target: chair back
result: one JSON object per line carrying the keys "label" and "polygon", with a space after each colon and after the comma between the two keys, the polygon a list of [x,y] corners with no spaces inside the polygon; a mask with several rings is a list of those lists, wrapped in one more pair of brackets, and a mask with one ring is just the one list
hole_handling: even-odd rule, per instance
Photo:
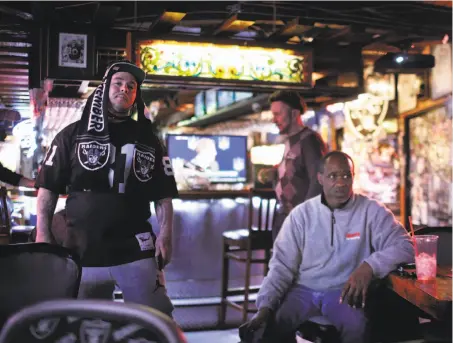
{"label": "chair back", "polygon": [[270,189],[251,189],[249,195],[249,207],[248,220],[249,224],[248,228],[251,234],[257,234],[265,232],[272,232],[273,221],[276,208],[277,204],[275,192]]}
{"label": "chair back", "polygon": [[415,231],[415,235],[435,235],[439,236],[438,241],[437,257],[438,265],[443,266],[452,266],[452,227],[431,227],[427,226],[429,227],[424,227],[420,228]]}
{"label": "chair back", "polygon": [[73,342],[132,343],[156,342],[163,343],[186,343],[183,333],[169,317],[154,309],[144,306],[128,303],[121,303],[104,300],[54,300],[40,303],[26,308],[11,316],[0,333],[0,343],[8,343],[25,342],[29,343],[40,342]]}
{"label": "chair back", "polygon": [[5,187],[0,187],[0,244],[7,244],[10,242],[11,224],[11,219],[7,201],[7,191]]}
{"label": "chair back", "polygon": [[69,250],[60,246],[43,243],[27,243],[23,244],[0,245],[0,271],[1,275],[0,288],[0,328],[9,316],[21,309],[30,305],[47,300],[65,298],[76,298],[81,279],[81,265],[78,257]]}

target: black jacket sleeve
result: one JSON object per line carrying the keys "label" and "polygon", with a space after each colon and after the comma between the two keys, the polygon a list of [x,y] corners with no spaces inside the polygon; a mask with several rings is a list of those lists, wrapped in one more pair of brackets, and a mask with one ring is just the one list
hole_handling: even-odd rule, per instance
{"label": "black jacket sleeve", "polygon": [[14,186],[18,186],[20,180],[23,176],[12,171],[6,168],[0,163],[0,181],[7,183]]}

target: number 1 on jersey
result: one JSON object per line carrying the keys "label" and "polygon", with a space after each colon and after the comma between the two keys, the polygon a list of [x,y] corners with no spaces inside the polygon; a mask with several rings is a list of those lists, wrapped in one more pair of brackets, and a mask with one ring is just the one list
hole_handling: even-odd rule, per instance
{"label": "number 1 on jersey", "polygon": [[49,166],[53,166],[53,159],[56,153],[57,147],[58,146],[54,145],[53,144],[52,149],[48,154],[48,157],[46,158],[45,165]]}
{"label": "number 1 on jersey", "polygon": [[127,144],[121,147],[121,153],[116,156],[116,150],[115,146],[111,145],[111,158],[110,162],[112,167],[109,171],[109,179],[110,187],[117,187],[118,193],[125,193],[127,181],[130,173],[135,145],[133,144]]}

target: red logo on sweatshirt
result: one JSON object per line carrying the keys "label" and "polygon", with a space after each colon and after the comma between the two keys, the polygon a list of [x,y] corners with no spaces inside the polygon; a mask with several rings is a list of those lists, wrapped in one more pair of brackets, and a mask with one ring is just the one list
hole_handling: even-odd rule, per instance
{"label": "red logo on sweatshirt", "polygon": [[347,240],[360,239],[360,233],[358,232],[354,233],[350,233],[346,234],[346,238]]}

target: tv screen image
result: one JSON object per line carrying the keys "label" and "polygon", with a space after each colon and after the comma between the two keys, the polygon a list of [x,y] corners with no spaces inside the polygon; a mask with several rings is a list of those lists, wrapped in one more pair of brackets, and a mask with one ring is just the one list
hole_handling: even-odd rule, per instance
{"label": "tv screen image", "polygon": [[178,135],[168,134],[167,141],[168,154],[172,162],[176,180],[178,184],[190,183],[192,188],[202,184],[219,183],[237,183],[246,182],[247,168],[247,136],[205,135]]}

